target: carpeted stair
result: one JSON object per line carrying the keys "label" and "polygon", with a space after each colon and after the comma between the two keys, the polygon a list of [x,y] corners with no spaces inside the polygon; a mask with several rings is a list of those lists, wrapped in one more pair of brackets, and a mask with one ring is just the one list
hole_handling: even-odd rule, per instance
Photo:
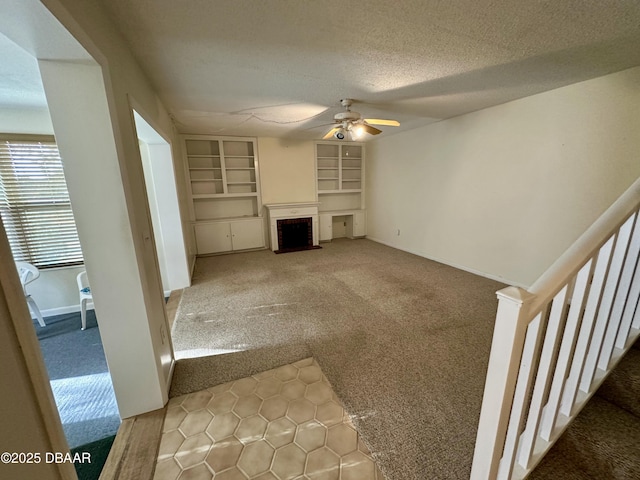
{"label": "carpeted stair", "polygon": [[636,343],[625,356],[559,440],[528,478],[534,480],[566,479],[571,480],[603,479],[612,480],[640,479],[640,342]]}

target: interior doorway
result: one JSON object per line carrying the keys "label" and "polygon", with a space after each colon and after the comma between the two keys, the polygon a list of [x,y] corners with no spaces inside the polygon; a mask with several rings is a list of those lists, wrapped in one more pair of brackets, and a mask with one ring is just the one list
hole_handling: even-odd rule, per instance
{"label": "interior doorway", "polygon": [[[121,423],[111,376],[108,368],[92,303],[88,304],[87,329],[81,330],[80,302],[77,276],[85,270],[82,251],[71,206],[64,171],[64,160],[59,153],[36,58],[0,33],[0,49],[3,53],[2,74],[22,78],[12,89],[4,88],[0,97],[0,131],[2,135],[0,178],[3,186],[0,198],[5,234],[9,237],[11,257],[38,269],[24,280],[30,282],[24,287],[32,302],[33,328],[27,321],[21,326],[31,328],[30,334],[35,336],[33,345],[44,360],[49,383],[68,446],[74,448],[114,435]],[[29,99],[33,107],[20,102],[25,98]],[[5,266],[12,264],[10,256]]]}
{"label": "interior doorway", "polygon": [[29,327],[28,318],[32,319],[31,335],[35,334],[57,410],[68,445],[73,450],[114,436],[120,426],[120,417],[88,285],[85,295],[89,301],[81,317],[79,278],[84,276],[83,254],[72,209],[60,154],[54,137],[50,135],[25,135],[9,133],[0,136],[0,211],[2,218],[2,236],[8,237],[9,257],[3,264],[8,271],[13,259],[23,288],[22,301],[29,304],[30,316],[21,320],[23,328]]}
{"label": "interior doorway", "polygon": [[189,285],[190,281],[188,262],[182,229],[171,144],[134,109],[134,121],[139,143],[140,153],[143,169],[159,267],[165,299],[174,290],[181,289]]}
{"label": "interior doorway", "polygon": [[[29,11],[19,23],[0,18],[0,31],[24,62],[17,66],[16,99],[26,98],[35,105],[18,103],[12,108],[0,108],[0,120],[12,130],[2,129],[9,133],[54,134],[63,160],[66,180],[83,253],[84,262],[100,323],[99,334],[90,344],[103,343],[103,370],[99,372],[82,372],[69,376],[47,374],[34,328],[23,318],[16,315],[13,323],[24,335],[18,339],[6,336],[3,344],[15,341],[29,363],[21,382],[28,386],[48,422],[49,449],[62,452],[76,441],[65,442],[61,425],[52,393],[58,387],[75,388],[80,380],[108,380],[115,398],[111,394],[109,409],[102,408],[102,416],[115,409],[116,420],[162,407],[166,400],[173,360],[162,309],[158,270],[149,259],[156,251],[141,244],[150,238],[145,222],[132,220],[135,206],[143,204],[126,196],[130,192],[134,197],[143,189],[134,187],[126,191],[122,172],[124,159],[136,162],[135,152],[118,150],[120,137],[114,135],[111,105],[102,67],[63,27],[40,2],[29,2]],[[29,287],[46,289],[51,298],[61,299],[59,304],[39,302],[47,324],[51,323],[47,317],[73,313],[63,310],[78,306],[79,298],[75,269],[41,271],[41,278]],[[31,29],[38,29],[37,39],[52,48],[50,57],[60,60],[40,60],[37,48],[24,41]],[[83,352],[67,343],[60,349],[81,368],[87,363]],[[79,319],[72,332],[87,339],[89,333],[97,333],[99,329],[90,327],[81,332]],[[11,57],[0,47],[5,61],[0,71],[5,74]],[[127,139],[133,139],[134,127],[127,125]],[[76,391],[87,401],[90,396],[77,387]],[[7,90],[0,89],[0,98],[4,99]],[[30,384],[39,381],[34,393]],[[62,287],[70,292],[61,295]],[[26,301],[22,298],[15,299],[15,303]]]}

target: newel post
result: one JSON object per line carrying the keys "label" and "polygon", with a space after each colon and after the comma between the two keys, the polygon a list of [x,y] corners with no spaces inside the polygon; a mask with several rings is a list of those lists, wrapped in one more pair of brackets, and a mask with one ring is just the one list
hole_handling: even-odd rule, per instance
{"label": "newel post", "polygon": [[496,478],[503,450],[514,393],[529,319],[527,315],[528,307],[535,296],[522,289],[515,287],[508,287],[496,292],[499,301],[480,417],[471,474],[471,480],[492,480]]}

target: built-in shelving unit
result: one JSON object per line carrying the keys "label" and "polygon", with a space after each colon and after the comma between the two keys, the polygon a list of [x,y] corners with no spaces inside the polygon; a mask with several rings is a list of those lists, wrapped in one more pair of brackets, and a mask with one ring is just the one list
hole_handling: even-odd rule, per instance
{"label": "built-in shelving unit", "polygon": [[218,137],[198,135],[183,135],[185,164],[191,201],[191,212],[196,240],[198,254],[216,253],[225,251],[254,248],[261,248],[265,246],[258,164],[256,140],[252,138],[236,137]]}
{"label": "built-in shelving unit", "polygon": [[364,195],[364,146],[360,144],[347,142],[316,142],[316,167],[317,185],[320,219],[320,240],[325,241],[333,239],[332,224],[334,218],[344,221],[346,228],[346,236],[353,237],[360,237],[366,234],[365,226]]}
{"label": "built-in shelving unit", "polygon": [[326,194],[348,192],[361,192],[363,179],[362,177],[363,165],[363,146],[355,144],[325,143],[316,143],[316,158],[318,186],[318,194]]}

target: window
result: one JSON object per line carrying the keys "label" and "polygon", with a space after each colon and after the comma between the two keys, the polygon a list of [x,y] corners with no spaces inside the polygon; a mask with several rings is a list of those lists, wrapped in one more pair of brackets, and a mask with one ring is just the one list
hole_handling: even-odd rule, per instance
{"label": "window", "polygon": [[53,137],[17,135],[0,135],[0,212],[13,254],[15,260],[28,262],[40,268],[63,266],[83,263],[83,259],[59,153]]}

